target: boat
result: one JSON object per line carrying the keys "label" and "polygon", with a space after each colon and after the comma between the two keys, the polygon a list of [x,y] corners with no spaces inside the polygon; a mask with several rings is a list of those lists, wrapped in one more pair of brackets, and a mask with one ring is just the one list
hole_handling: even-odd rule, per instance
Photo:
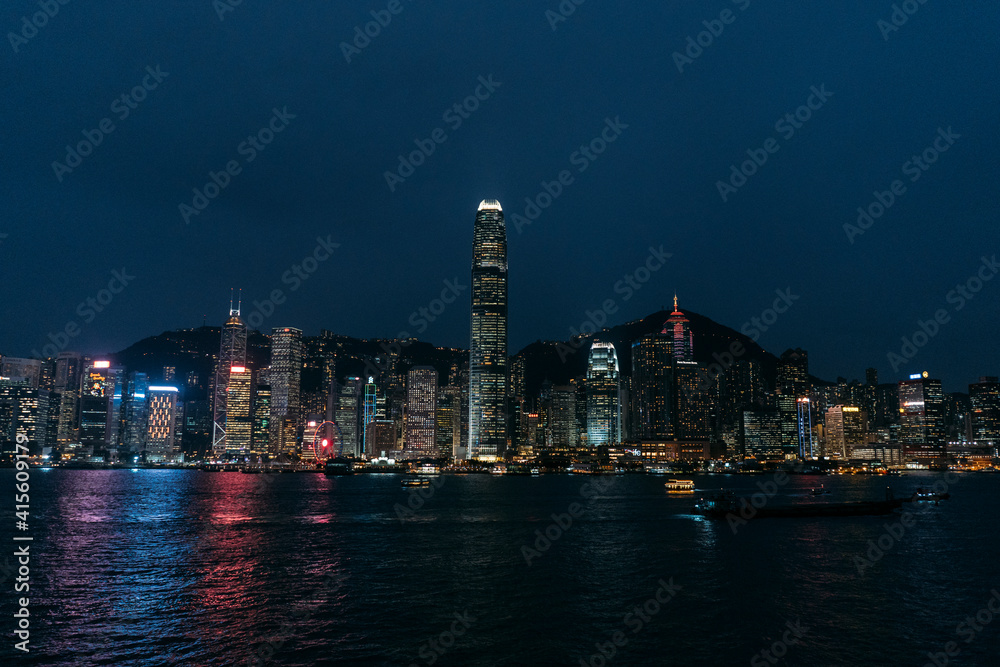
{"label": "boat", "polygon": [[695,488],[694,480],[687,480],[669,479],[664,485],[669,492],[694,492]]}
{"label": "boat", "polygon": [[324,474],[328,476],[340,476],[353,474],[353,460],[340,457],[328,459],[324,467]]}
{"label": "boat", "polygon": [[809,493],[813,496],[826,495],[830,494],[830,491],[825,489],[825,485],[821,485],[821,487],[817,489],[818,488],[812,488]]}
{"label": "boat", "polygon": [[430,486],[430,481],[428,478],[420,476],[405,476],[401,481],[401,485],[404,487],[415,487]]}
{"label": "boat", "polygon": [[950,499],[950,493],[937,493],[930,489],[925,489],[919,486],[908,500],[912,502],[925,501],[929,501],[937,503],[938,501]]}
{"label": "boat", "polygon": [[900,507],[903,500],[894,498],[891,490],[887,489],[885,500],[826,503],[809,502],[790,505],[773,506],[766,504],[758,508],[751,505],[749,500],[741,499],[731,492],[723,491],[701,499],[695,504],[694,512],[709,518],[723,519],[733,515],[746,520],[764,518],[796,518],[846,516],[870,516],[885,515]]}

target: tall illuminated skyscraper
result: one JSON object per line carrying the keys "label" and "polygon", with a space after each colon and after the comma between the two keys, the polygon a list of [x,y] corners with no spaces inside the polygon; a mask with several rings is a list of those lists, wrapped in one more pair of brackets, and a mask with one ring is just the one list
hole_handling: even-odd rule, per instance
{"label": "tall illuminated skyscraper", "polygon": [[469,457],[484,461],[495,461],[504,455],[507,442],[506,391],[507,377],[507,320],[508,312],[507,271],[507,244],[504,217],[500,203],[495,200],[482,200],[475,219],[472,270],[472,298],[469,395]]}
{"label": "tall illuminated skyscraper", "polygon": [[689,321],[679,309],[676,293],[674,299],[674,309],[664,326],[662,333],[671,335],[673,339],[673,353],[676,360],[689,362],[693,360],[693,337]]}
{"label": "tall illuminated skyscraper", "polygon": [[226,437],[230,372],[233,367],[244,367],[246,363],[247,328],[240,316],[241,301],[234,309],[231,297],[229,317],[222,329],[219,358],[216,363],[213,391],[213,410],[212,453],[217,457],[224,455],[227,449]]}
{"label": "tall illuminated skyscraper", "polygon": [[594,342],[590,351],[587,375],[587,428],[588,446],[593,447],[620,443],[620,428],[621,420],[619,394],[619,366],[615,347],[612,343]]}
{"label": "tall illuminated skyscraper", "polygon": [[252,400],[254,384],[254,375],[250,368],[243,366],[234,366],[230,370],[226,440],[226,454],[228,458],[247,457],[250,453],[252,441],[253,423]]}
{"label": "tall illuminated skyscraper", "polygon": [[378,450],[375,445],[374,438],[374,431],[369,427],[377,417],[377,389],[373,375],[369,376],[364,388],[362,411],[362,427],[363,431],[362,442],[362,453],[378,455]]}
{"label": "tall illuminated skyscraper", "polygon": [[940,380],[929,378],[927,371],[910,375],[908,380],[898,382],[898,396],[901,427],[900,438],[904,448],[904,454],[916,458],[933,459],[944,455],[946,442],[944,424],[944,396]]}
{"label": "tall illuminated skyscraper", "polygon": [[287,434],[289,423],[293,424],[293,430],[298,428],[303,360],[302,330],[290,327],[280,327],[272,330],[269,376],[271,390],[270,445],[273,455],[292,451],[295,446],[294,441],[288,442]]}

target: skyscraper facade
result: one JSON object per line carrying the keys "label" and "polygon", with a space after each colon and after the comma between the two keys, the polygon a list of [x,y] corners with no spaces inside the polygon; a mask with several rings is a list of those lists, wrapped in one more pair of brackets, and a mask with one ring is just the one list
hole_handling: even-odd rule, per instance
{"label": "skyscraper facade", "polygon": [[406,450],[420,456],[438,456],[436,437],[436,417],[438,373],[432,366],[419,366],[411,369],[407,375],[406,402],[406,414],[404,440]]}
{"label": "skyscraper facade", "polygon": [[898,393],[900,417],[900,438],[905,455],[920,459],[932,459],[945,455],[944,408],[944,396],[940,380],[930,378],[926,372],[911,375],[908,380],[900,381],[898,385]]}
{"label": "skyscraper facade", "polygon": [[689,362],[694,360],[693,355],[693,334],[690,327],[690,322],[679,309],[677,296],[674,295],[674,309],[664,326],[663,333],[671,336],[673,343],[673,354],[676,360]]}
{"label": "skyscraper facade", "polygon": [[178,388],[171,386],[154,386],[148,386],[148,415],[146,431],[143,446],[143,459],[148,462],[154,462],[173,461],[176,453],[175,443],[178,403]]}
{"label": "skyscraper facade", "polygon": [[969,384],[969,393],[971,405],[971,437],[977,445],[995,448],[1000,444],[1000,382],[996,376],[979,377],[979,383]]}
{"label": "skyscraper facade", "polygon": [[587,426],[588,446],[593,447],[616,444],[620,442],[619,368],[616,350],[612,343],[595,341],[591,346],[587,374]]}
{"label": "skyscraper facade", "polygon": [[469,457],[484,461],[494,461],[503,456],[507,445],[507,412],[506,408],[507,364],[507,318],[508,314],[507,267],[507,244],[504,218],[501,206],[496,200],[482,200],[475,219],[473,249],[471,298],[472,302],[469,391]]}
{"label": "skyscraper facade", "polygon": [[240,316],[240,304],[234,308],[231,299],[229,317],[222,328],[219,355],[216,364],[213,386],[213,408],[212,451],[216,457],[223,456],[227,450],[226,437],[230,373],[233,367],[246,367],[247,328]]}
{"label": "skyscraper facade", "polygon": [[289,326],[272,329],[271,344],[271,357],[269,369],[269,378],[271,390],[271,433],[270,444],[274,454],[290,452],[295,448],[295,440],[289,441],[287,434],[290,424],[293,430],[298,429],[301,392],[301,378],[303,362],[303,346],[301,330]]}
{"label": "skyscraper facade", "polygon": [[230,368],[227,404],[226,445],[225,455],[229,458],[241,458],[250,455],[253,426],[252,402],[254,383],[254,373],[248,368],[244,366],[235,366]]}
{"label": "skyscraper facade", "polygon": [[648,334],[633,343],[631,359],[632,369],[632,382],[631,403],[632,409],[631,438],[636,440],[670,438],[673,434],[671,412],[674,385],[673,338],[669,333]]}

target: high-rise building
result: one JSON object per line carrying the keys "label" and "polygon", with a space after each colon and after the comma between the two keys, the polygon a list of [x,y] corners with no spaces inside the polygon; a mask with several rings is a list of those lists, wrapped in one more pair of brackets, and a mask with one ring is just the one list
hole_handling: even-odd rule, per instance
{"label": "high-rise building", "polygon": [[971,437],[978,446],[996,448],[1000,443],[1000,382],[996,376],[984,376],[979,378],[979,383],[969,384],[969,394],[971,405]]}
{"label": "high-rise building", "polygon": [[818,453],[815,447],[812,416],[812,405],[811,401],[808,397],[796,398],[797,415],[797,429],[799,456],[803,458],[809,457],[810,458],[816,457]]}
{"label": "high-rise building", "polygon": [[508,305],[507,274],[507,244],[504,217],[500,203],[495,200],[482,200],[475,219],[473,250],[471,299],[472,303],[471,324],[469,410],[469,457],[484,461],[494,461],[504,456],[507,443],[507,327]]}
{"label": "high-rise building", "polygon": [[704,385],[704,370],[698,362],[675,359],[673,371],[674,375],[674,385],[672,411],[674,438],[681,441],[702,440],[709,440],[711,436],[712,394]]}
{"label": "high-rise building", "polygon": [[431,366],[417,366],[408,371],[406,395],[405,450],[419,456],[437,456],[436,429],[436,415],[438,372]]}
{"label": "high-rise building", "polygon": [[233,366],[228,375],[229,379],[228,386],[226,431],[225,441],[226,445],[225,456],[230,459],[237,458],[244,458],[250,455],[252,442],[253,422],[252,402],[254,383],[254,373],[248,368],[244,366]]}
{"label": "high-rise building", "polygon": [[229,448],[226,442],[228,418],[228,410],[229,386],[231,369],[235,367],[246,368],[247,327],[240,316],[241,301],[234,309],[231,297],[229,317],[222,328],[219,357],[216,361],[213,386],[213,413],[212,446],[213,456],[222,457]]}
{"label": "high-rise building", "polygon": [[436,423],[436,455],[445,458],[454,456],[456,437],[460,424],[455,423],[460,421],[460,408],[461,402],[460,389],[452,384],[442,388],[438,394],[435,419]]}
{"label": "high-rise building", "polygon": [[740,444],[743,456],[752,457],[763,460],[781,460],[785,458],[785,453],[782,443],[780,430],[781,424],[781,415],[777,409],[759,408],[741,410],[740,421]]}
{"label": "high-rise building", "polygon": [[[376,383],[373,376],[369,376],[364,388],[363,403],[361,408],[362,412],[362,446],[361,453],[368,455],[378,455],[380,450],[376,446],[374,438],[376,432],[368,427],[379,417],[384,419],[386,414],[378,415],[378,400]],[[388,448],[394,450],[394,445]],[[385,444],[384,437],[381,444]]]}
{"label": "high-rise building", "polygon": [[632,344],[631,364],[632,368],[631,382],[632,386],[631,398],[632,414],[630,438],[637,440],[661,439],[673,437],[671,408],[674,400],[673,336],[665,328],[661,334],[648,334]]}
{"label": "high-rise building", "polygon": [[551,435],[550,446],[555,449],[564,451],[579,446],[579,428],[576,414],[577,398],[577,387],[573,385],[552,387],[548,422]]}
{"label": "high-rise building", "polygon": [[898,383],[898,394],[900,417],[900,441],[903,447],[904,455],[921,459],[934,459],[944,455],[946,443],[944,433],[944,396],[940,380],[929,378],[928,372],[924,371]]}
{"label": "high-rise building", "polygon": [[356,376],[346,377],[343,383],[336,386],[336,405],[334,413],[334,419],[340,439],[339,446],[339,454],[351,457],[358,456],[360,452],[360,441],[359,434],[364,432],[359,429],[359,423],[361,419],[359,408],[362,398],[362,389],[361,378]]}
{"label": "high-rise building", "polygon": [[54,390],[60,392],[71,390],[75,391],[79,389],[80,385],[80,378],[82,370],[82,358],[79,353],[73,352],[60,352],[56,360],[56,367],[54,381]]}
{"label": "high-rise building", "polygon": [[679,309],[677,296],[674,294],[674,309],[664,326],[663,332],[672,337],[673,355],[676,360],[688,362],[694,361],[693,352],[693,334],[690,327],[690,322]]}
{"label": "high-rise building", "polygon": [[133,372],[129,374],[123,399],[123,451],[128,453],[129,460],[145,451],[148,417],[149,395],[149,381],[146,373],[138,372]]}
{"label": "high-rise building", "polygon": [[299,425],[301,378],[303,362],[303,343],[301,330],[289,327],[280,327],[272,330],[271,343],[271,357],[269,369],[269,377],[271,389],[271,444],[273,453],[291,452],[294,448],[294,442],[284,442],[283,433],[290,419],[297,429]]}
{"label": "high-rise building", "polygon": [[94,360],[86,364],[81,382],[80,415],[80,426],[79,437],[82,443],[98,449],[109,449],[109,453],[115,451],[120,438],[120,411],[124,372],[122,368],[112,366],[109,360]]}
{"label": "high-rise building", "polygon": [[588,364],[587,377],[587,445],[592,448],[620,443],[620,429],[619,368],[616,350],[612,343],[595,341],[591,347]]}
{"label": "high-rise building", "polygon": [[148,386],[148,417],[142,457],[146,462],[157,462],[174,461],[176,456],[179,452],[176,441],[177,432],[178,396],[178,388],[171,386],[155,386]]}
{"label": "high-rise building", "polygon": [[825,415],[825,430],[826,436],[825,455],[830,456],[837,456],[847,459],[853,458],[854,450],[867,446],[867,418],[865,412],[857,406],[836,405],[828,409]]}
{"label": "high-rise building", "polygon": [[788,349],[780,357],[777,370],[778,378],[778,390],[784,394],[789,394],[797,398],[808,397],[811,390],[808,367],[808,352],[801,349]]}
{"label": "high-rise building", "polygon": [[253,398],[253,423],[250,453],[253,460],[261,460],[270,453],[270,428],[271,414],[270,410],[271,400],[271,385],[261,382],[261,373],[258,377]]}
{"label": "high-rise building", "polygon": [[33,386],[29,377],[21,375],[14,377],[0,377],[0,453],[11,460],[16,451],[15,443],[18,437],[26,438],[30,454],[40,454],[49,444],[48,437],[49,411],[51,407],[50,392]]}

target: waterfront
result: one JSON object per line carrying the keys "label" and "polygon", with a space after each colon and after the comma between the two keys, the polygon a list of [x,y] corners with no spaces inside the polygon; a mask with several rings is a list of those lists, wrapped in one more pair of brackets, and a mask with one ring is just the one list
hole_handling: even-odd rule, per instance
{"label": "waterfront", "polygon": [[[797,641],[782,648],[782,665],[922,665],[953,640],[961,650],[949,665],[991,664],[1000,649],[1000,621],[983,626],[967,644],[955,628],[984,607],[999,584],[995,501],[1000,475],[960,474],[950,486],[952,500],[918,507],[915,519],[868,568],[857,563],[900,517],[756,520],[737,528],[690,514],[693,496],[668,496],[661,476],[530,476],[446,475],[422,490],[426,500],[408,502],[419,490],[401,489],[398,476],[249,475],[171,470],[32,470],[33,514],[32,653],[16,656],[20,665],[248,665],[266,640],[281,640],[269,663],[283,665],[443,665],[581,665],[621,630],[625,635],[608,665],[729,665],[770,663],[759,655],[786,636]],[[802,501],[810,488],[824,484],[836,501],[881,497],[887,484],[903,496],[942,477],[924,472],[902,477],[790,476],[771,503]],[[726,487],[746,496],[775,478],[768,475],[730,477],[695,475],[698,490]],[[653,613],[633,613],[662,590],[661,581],[680,588]],[[453,631],[454,645],[429,644],[431,639]],[[10,624],[13,592],[3,596],[3,615]],[[12,489],[13,471],[3,470],[0,479]],[[802,636],[788,635],[788,624],[801,624]],[[10,639],[0,655],[15,656]]]}

